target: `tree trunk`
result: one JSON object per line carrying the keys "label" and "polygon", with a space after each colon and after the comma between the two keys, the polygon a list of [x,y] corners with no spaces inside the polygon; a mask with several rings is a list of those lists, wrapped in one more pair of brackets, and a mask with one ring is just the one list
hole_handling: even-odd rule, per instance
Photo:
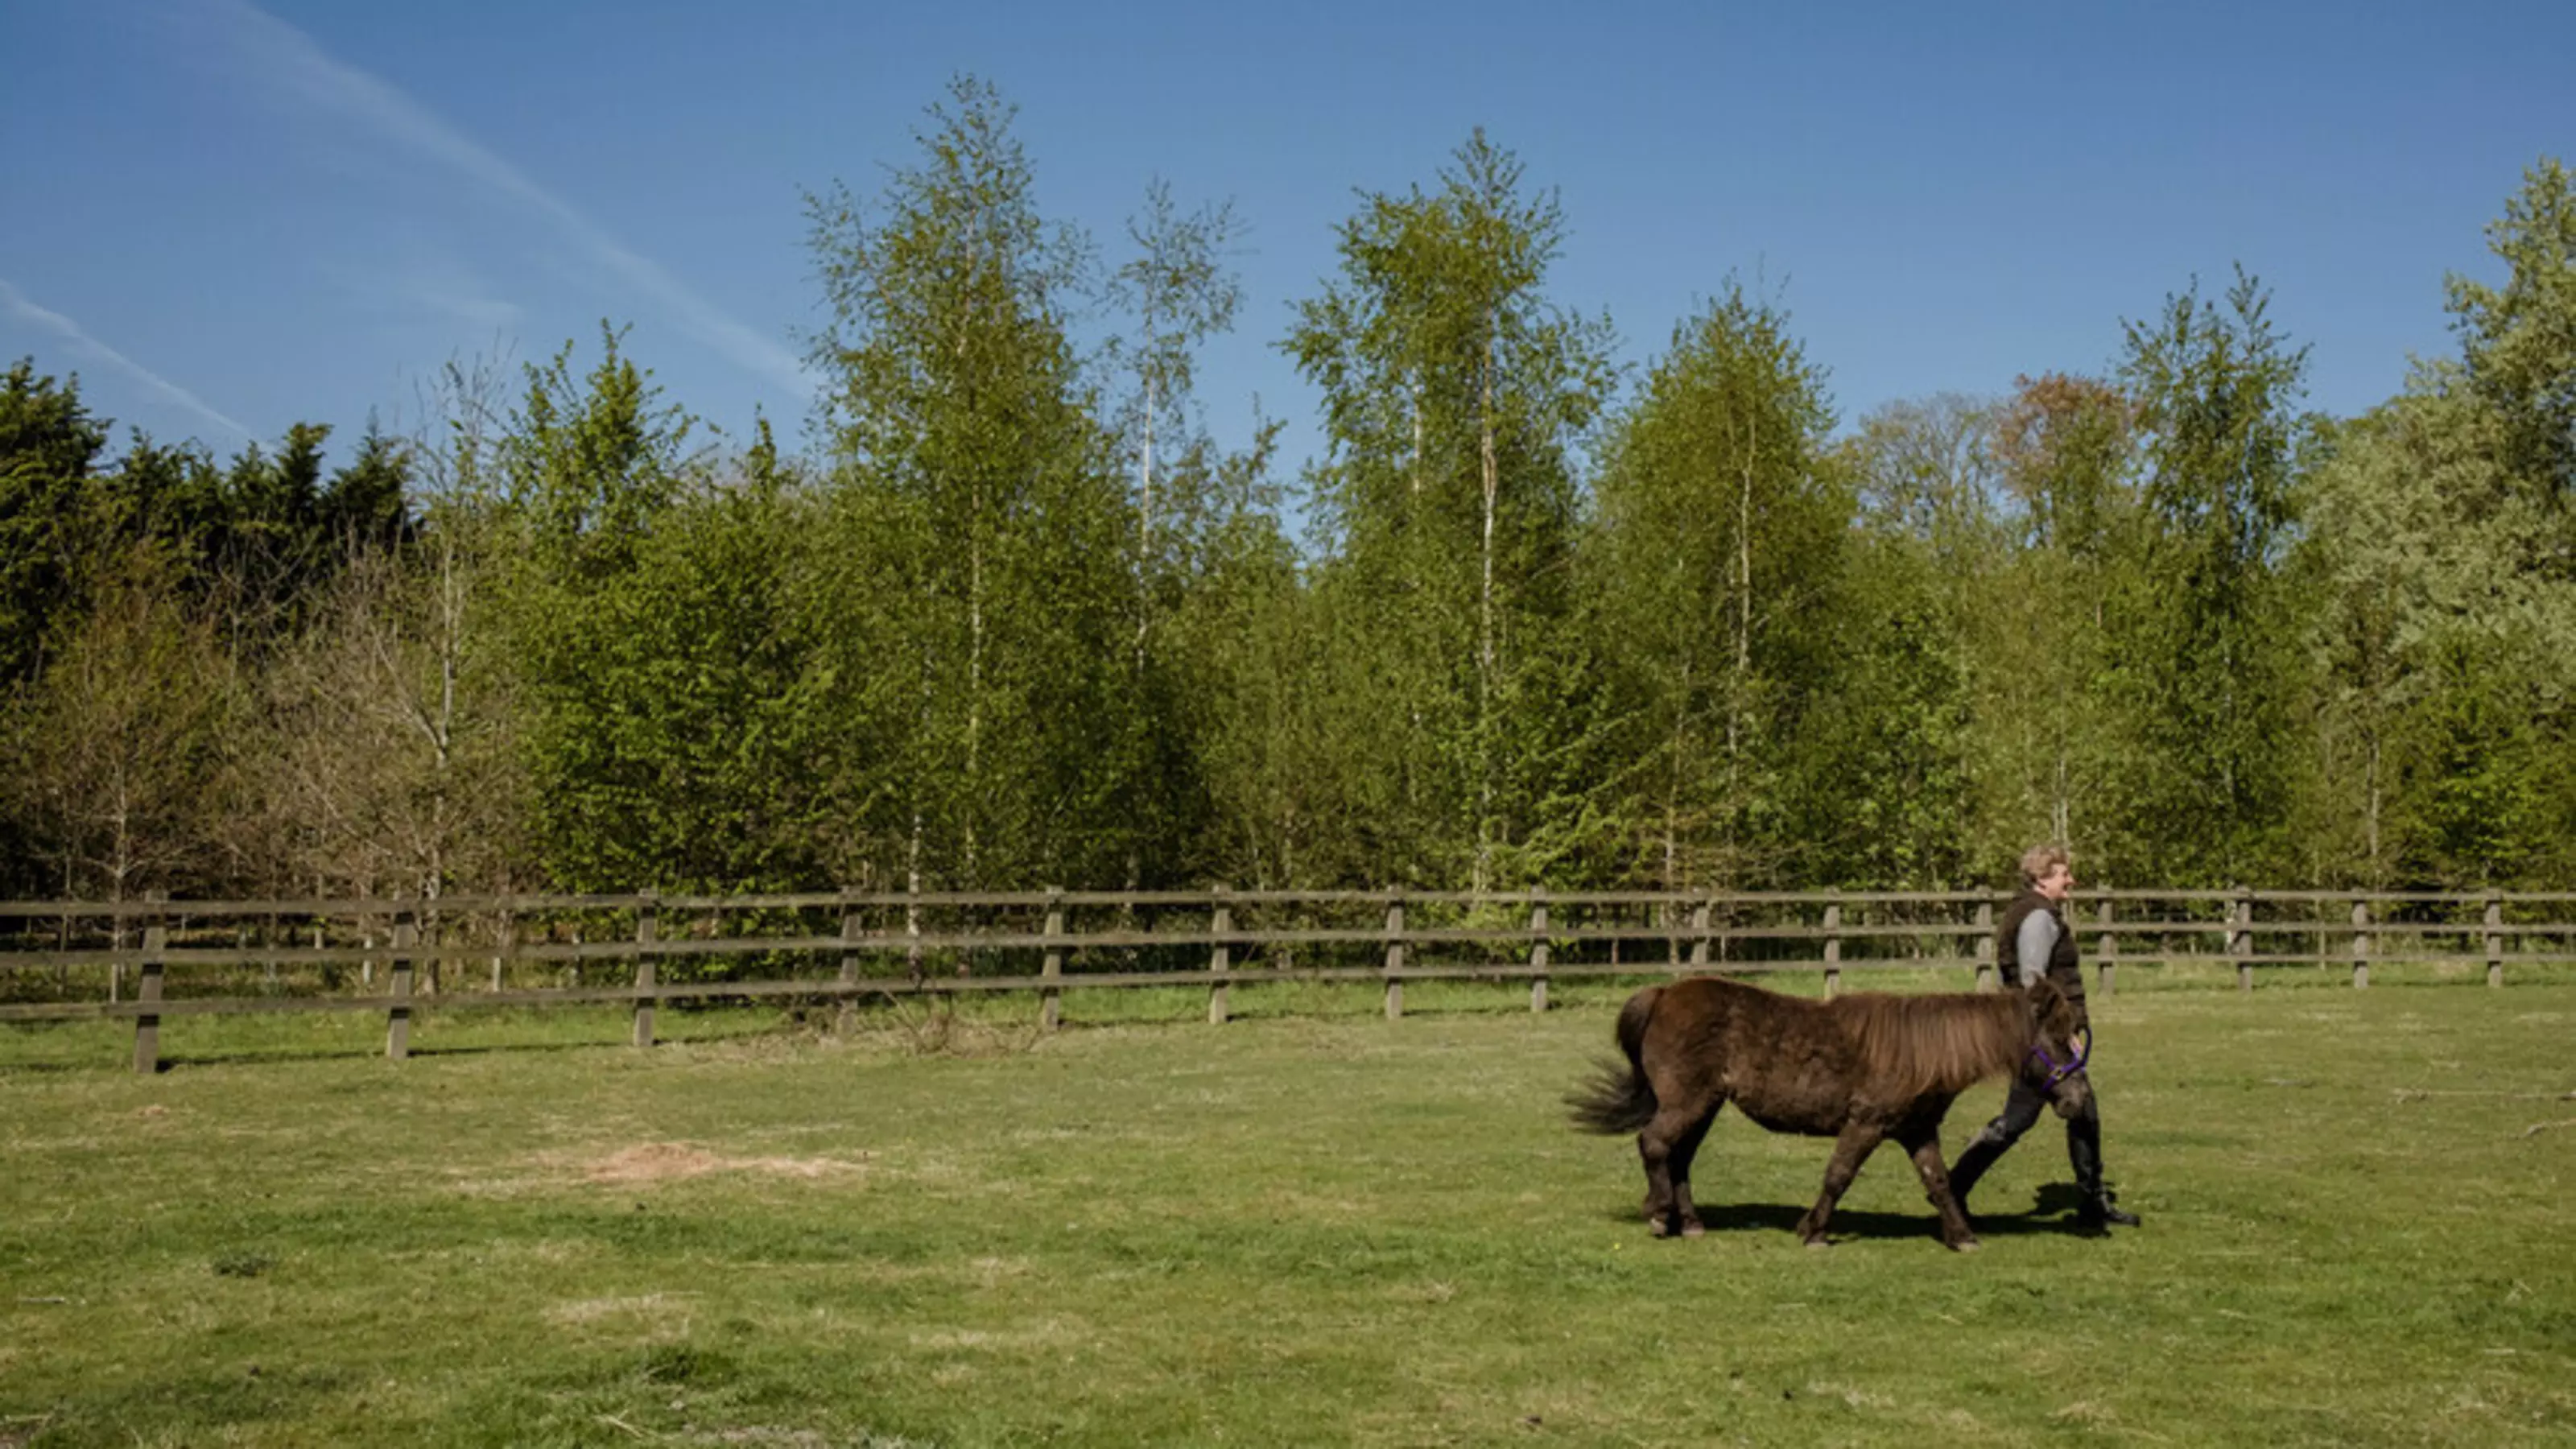
{"label": "tree trunk", "polygon": [[1739,480],[1735,572],[1734,680],[1728,703],[1727,730],[1728,782],[1725,835],[1730,885],[1738,865],[1738,826],[1743,807],[1743,768],[1750,676],[1752,596],[1752,531],[1753,498],[1758,464],[1758,424],[1747,419]]}
{"label": "tree trunk", "polygon": [[1478,673],[1478,809],[1474,888],[1481,893],[1489,884],[1493,808],[1494,694],[1497,663],[1495,607],[1495,547],[1499,486],[1499,473],[1495,429],[1495,344],[1490,325],[1485,340],[1481,385],[1479,436],[1482,495]]}

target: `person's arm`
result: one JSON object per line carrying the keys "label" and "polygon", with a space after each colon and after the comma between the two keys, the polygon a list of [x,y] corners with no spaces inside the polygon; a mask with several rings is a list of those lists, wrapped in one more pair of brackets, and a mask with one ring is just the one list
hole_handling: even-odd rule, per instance
{"label": "person's arm", "polygon": [[2034,910],[2021,923],[2016,938],[2016,948],[2021,987],[2030,986],[2044,976],[2048,959],[2058,936],[2058,928],[2054,918],[2048,911]]}

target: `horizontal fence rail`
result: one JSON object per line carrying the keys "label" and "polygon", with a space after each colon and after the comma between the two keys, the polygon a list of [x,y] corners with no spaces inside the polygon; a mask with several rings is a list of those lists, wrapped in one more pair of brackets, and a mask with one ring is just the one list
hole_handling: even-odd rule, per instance
{"label": "horizontal fence rail", "polygon": [[[1389,1018],[1402,1016],[1407,981],[1525,982],[1532,1010],[1545,1010],[1552,979],[1815,972],[1830,996],[1850,973],[1897,970],[1971,973],[1980,989],[1994,985],[1994,923],[2008,897],[1988,892],[1808,892],[1711,895],[1638,892],[1222,891],[473,896],[245,901],[0,902],[0,1021],[132,1018],[137,1070],[158,1068],[160,1022],[175,1016],[320,1011],[384,1013],[389,1056],[406,1056],[412,1013],[422,1009],[623,1004],[633,1012],[635,1044],[651,1045],[660,1002],[781,999],[836,1005],[843,1023],[861,999],[1025,991],[1053,1029],[1068,989],[1204,988],[1211,1022],[1226,1021],[1237,984],[1380,982]],[[2477,969],[2500,987],[2507,968],[2576,965],[2576,893],[2374,893],[2246,890],[2088,890],[2066,910],[2103,993],[2115,992],[2120,968],[2188,964],[2232,968],[2242,990],[2268,970],[2346,970],[2364,988],[2374,965]]]}

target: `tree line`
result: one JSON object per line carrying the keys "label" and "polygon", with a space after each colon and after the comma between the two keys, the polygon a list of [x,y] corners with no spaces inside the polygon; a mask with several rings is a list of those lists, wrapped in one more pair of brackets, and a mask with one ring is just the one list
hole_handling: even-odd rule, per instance
{"label": "tree line", "polygon": [[2026,376],[2004,397],[1931,396],[1845,422],[1779,299],[1722,278],[1638,376],[1617,366],[1613,324],[1550,289],[1570,222],[1512,153],[1476,132],[1424,183],[1361,196],[1335,229],[1337,262],[1277,341],[1320,395],[1324,454],[1283,483],[1274,422],[1228,447],[1195,402],[1195,356],[1240,310],[1230,206],[1186,207],[1156,184],[1111,250],[1046,216],[1007,102],[961,79],[874,196],[831,187],[805,199],[828,324],[807,340],[820,391],[804,451],[713,433],[654,384],[616,329],[534,364],[449,363],[405,434],[372,428],[335,468],[318,425],[231,457],[134,433],[121,455],[72,380],[17,362],[0,389],[0,890],[27,896],[1034,886],[1935,887],[1990,882],[2031,839],[2071,841],[2091,876],[2144,885],[2565,886],[2576,847],[2576,196],[2559,161],[2540,159],[2486,233],[2503,282],[2446,279],[2456,353],[2417,362],[2400,394],[2351,419],[2302,407],[2306,359],[2250,274],[2122,323],[2102,374]]}

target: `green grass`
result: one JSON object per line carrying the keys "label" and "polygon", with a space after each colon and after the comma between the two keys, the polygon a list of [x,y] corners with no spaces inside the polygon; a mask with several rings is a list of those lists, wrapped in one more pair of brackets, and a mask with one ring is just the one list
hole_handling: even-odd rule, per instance
{"label": "green grass", "polygon": [[[1379,1021],[1371,989],[1237,989],[1238,1023],[1207,1028],[1204,992],[1073,994],[1063,1034],[1039,1040],[1026,1002],[980,1004],[948,1027],[878,1013],[837,1043],[772,1012],[661,1012],[664,1048],[631,1051],[620,1013],[427,1013],[408,1064],[380,1060],[382,1022],[353,1016],[171,1021],[161,1076],[124,1072],[126,1035],[98,1023],[0,1029],[0,1445],[832,1445],[2565,1444],[2576,1440],[2575,983],[2214,991],[2140,979],[2097,1010],[2109,1161],[2144,1229],[2091,1239],[2032,1203],[2066,1175],[2059,1134],[2045,1122],[1980,1189],[1985,1251],[1946,1254],[1901,1156],[1875,1158],[1846,1200],[1832,1252],[1802,1251],[1785,1228],[1814,1194],[1827,1149],[1722,1118],[1697,1177],[1714,1231],[1688,1243],[1647,1238],[1632,1147],[1566,1131],[1556,1099],[1607,1046],[1616,989],[1559,985],[1568,1009],[1532,1018],[1508,988],[1411,987],[1406,1021]],[[1995,1083],[1962,1100],[1944,1137],[1954,1148],[2001,1098]]]}

